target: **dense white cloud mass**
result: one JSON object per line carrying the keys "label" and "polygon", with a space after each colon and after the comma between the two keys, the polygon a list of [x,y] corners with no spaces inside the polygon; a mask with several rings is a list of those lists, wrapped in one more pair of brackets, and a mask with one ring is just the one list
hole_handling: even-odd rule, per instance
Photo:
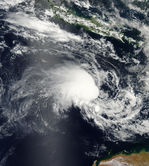
{"label": "dense white cloud mass", "polygon": [[65,31],[61,29],[60,28],[59,26],[54,23],[50,22],[51,21],[41,20],[39,19],[33,15],[30,15],[20,12],[16,13],[9,13],[7,16],[7,17],[6,21],[12,24],[12,25],[19,26],[26,28],[29,30],[33,30],[38,35],[44,35],[46,37],[52,37],[50,38],[57,40],[55,41],[65,42],[69,42],[67,41],[72,40],[81,41],[81,38],[78,36]]}
{"label": "dense white cloud mass", "polygon": [[50,71],[49,75],[50,79],[49,85],[50,83],[51,85],[51,91],[53,91],[55,97],[59,99],[59,102],[63,105],[67,105],[71,106],[71,104],[78,105],[76,106],[81,106],[81,105],[89,102],[97,98],[99,94],[99,92],[98,88],[95,84],[94,80],[90,74],[86,71],[78,66],[74,65],[64,65],[66,66],[61,66]]}

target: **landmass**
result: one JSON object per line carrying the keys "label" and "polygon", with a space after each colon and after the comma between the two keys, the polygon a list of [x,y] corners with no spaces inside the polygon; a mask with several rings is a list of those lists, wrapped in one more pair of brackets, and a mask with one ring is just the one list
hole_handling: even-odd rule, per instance
{"label": "landmass", "polygon": [[124,154],[122,154],[116,155],[109,159],[100,161],[101,162],[95,161],[93,165],[94,166],[149,166],[149,152],[145,152],[143,151],[139,153],[133,153],[128,155]]}

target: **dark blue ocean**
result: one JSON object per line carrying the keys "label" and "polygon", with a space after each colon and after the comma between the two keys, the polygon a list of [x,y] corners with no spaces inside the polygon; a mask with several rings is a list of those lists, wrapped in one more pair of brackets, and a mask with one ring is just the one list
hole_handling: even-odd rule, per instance
{"label": "dark blue ocean", "polygon": [[122,152],[129,153],[143,149],[149,150],[149,64],[149,2],[137,0],[67,0],[0,0],[0,166],[91,166],[95,160],[99,161],[109,156]]}

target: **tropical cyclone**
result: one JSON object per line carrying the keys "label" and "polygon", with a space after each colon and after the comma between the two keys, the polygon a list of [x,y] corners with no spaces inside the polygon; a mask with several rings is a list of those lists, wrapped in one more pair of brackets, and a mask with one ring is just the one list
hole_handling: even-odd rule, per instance
{"label": "tropical cyclone", "polygon": [[66,64],[68,65],[58,67],[50,71],[49,76],[49,83],[51,84],[51,88],[55,91],[53,91],[54,95],[60,103],[64,108],[65,109],[66,104],[68,107],[72,105],[73,104],[77,106],[81,106],[90,102],[98,97],[99,93],[98,87],[97,87],[93,78],[87,71],[76,65],[70,64],[72,65]]}

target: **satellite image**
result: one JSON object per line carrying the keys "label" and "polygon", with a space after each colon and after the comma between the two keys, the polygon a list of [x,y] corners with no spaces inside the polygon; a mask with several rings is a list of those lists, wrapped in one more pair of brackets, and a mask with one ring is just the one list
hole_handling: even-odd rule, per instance
{"label": "satellite image", "polygon": [[0,166],[149,166],[149,0],[0,0]]}

